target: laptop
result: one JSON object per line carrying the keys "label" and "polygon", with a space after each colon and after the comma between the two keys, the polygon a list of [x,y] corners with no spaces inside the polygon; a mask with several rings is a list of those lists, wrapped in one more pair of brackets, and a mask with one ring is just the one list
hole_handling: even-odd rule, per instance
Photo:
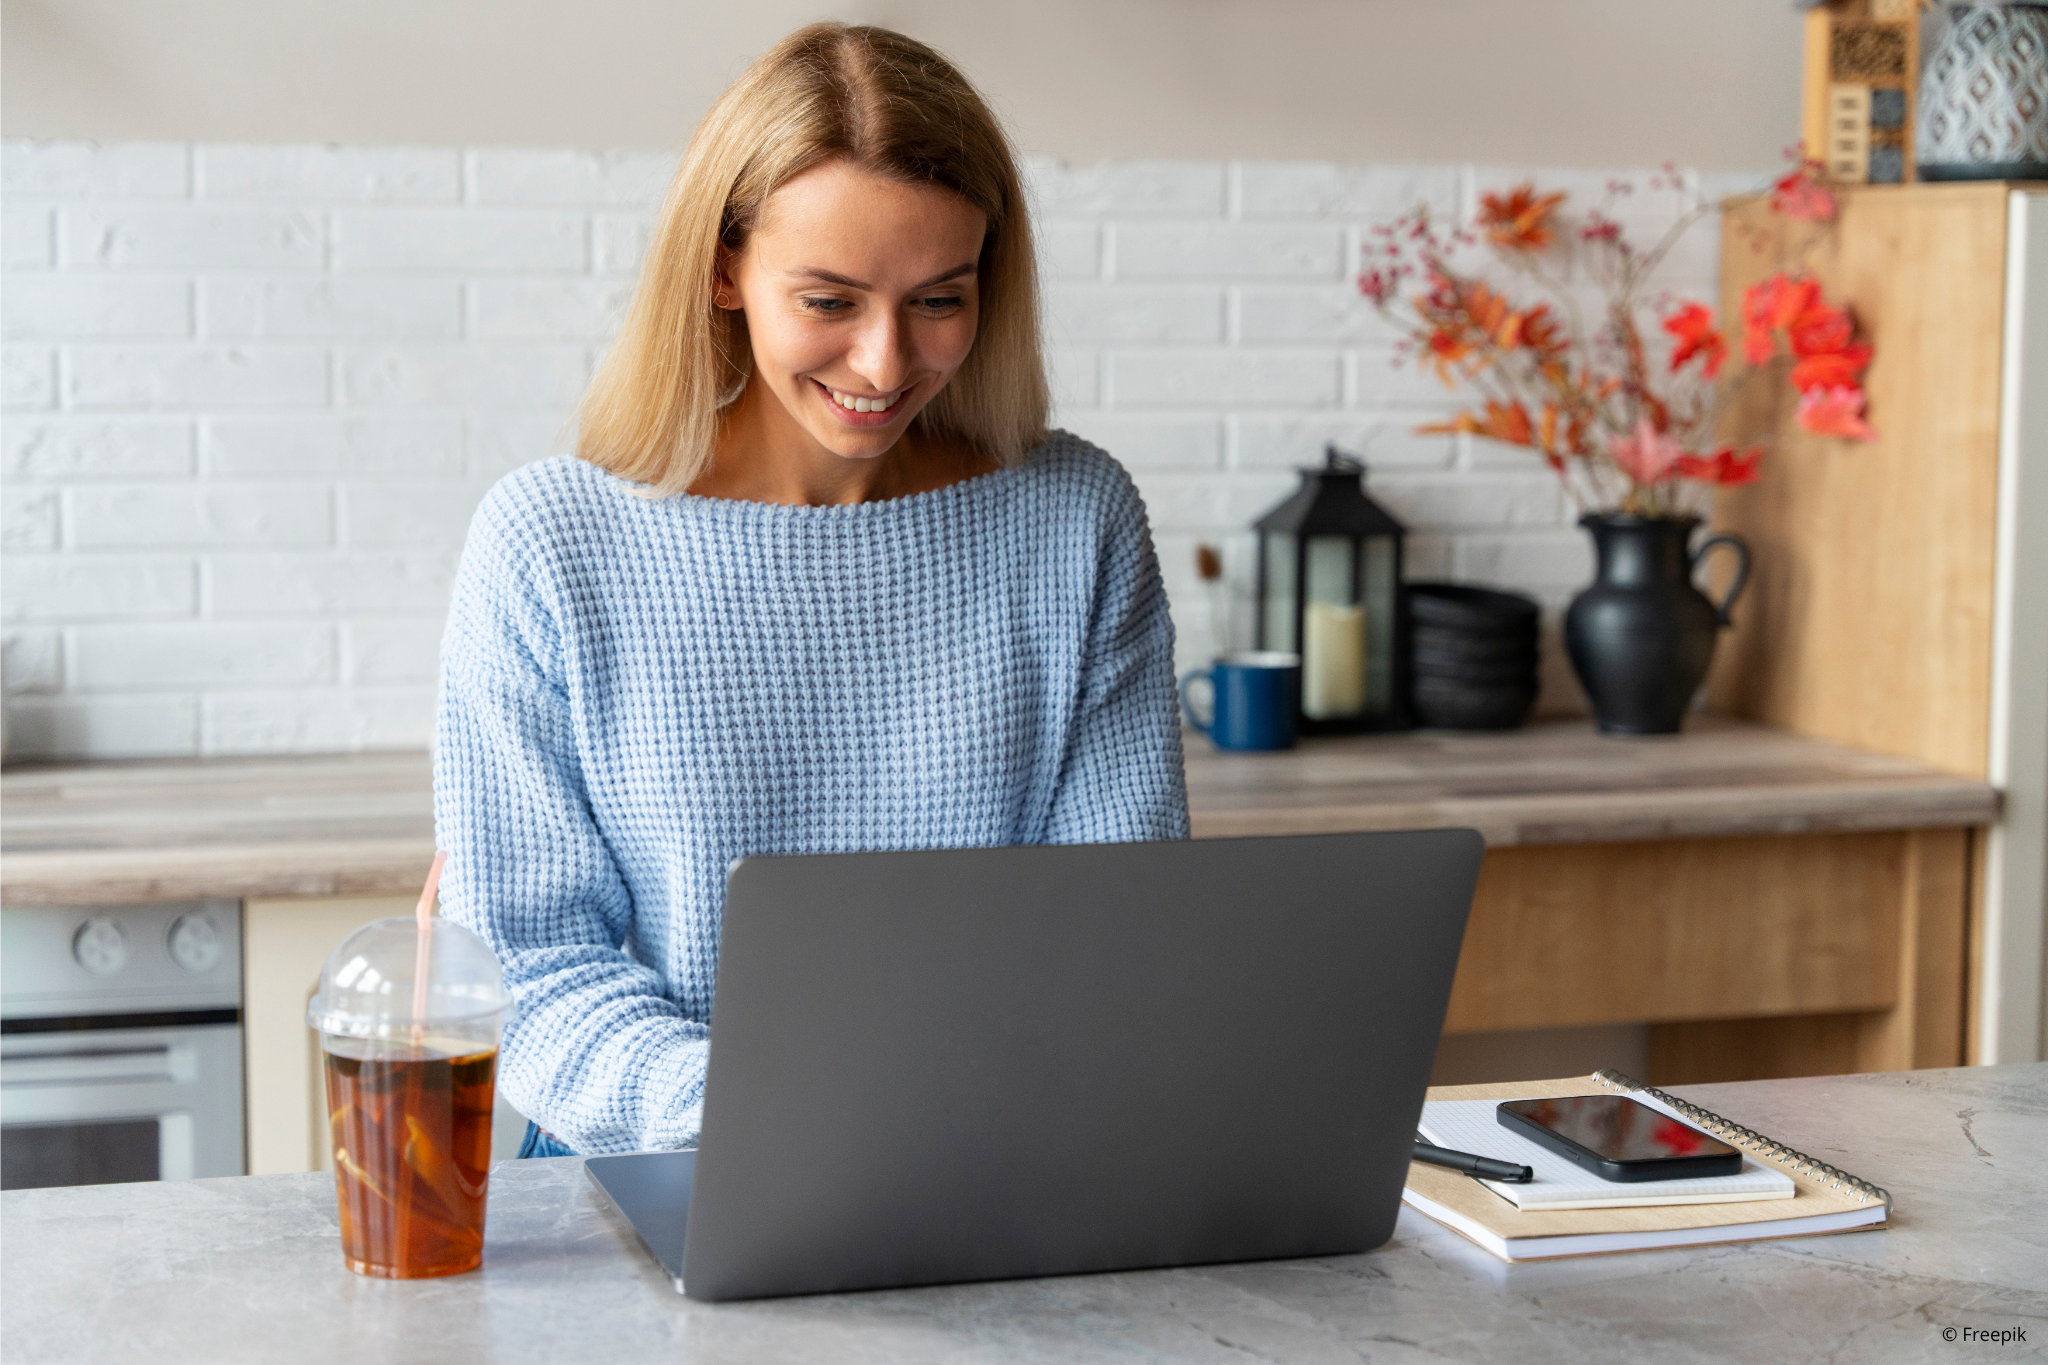
{"label": "laptop", "polygon": [[746,858],[729,873],[699,1148],[588,1158],[585,1168],[687,1296],[706,1301],[1361,1252],[1385,1243],[1393,1228],[1483,849],[1474,830]]}

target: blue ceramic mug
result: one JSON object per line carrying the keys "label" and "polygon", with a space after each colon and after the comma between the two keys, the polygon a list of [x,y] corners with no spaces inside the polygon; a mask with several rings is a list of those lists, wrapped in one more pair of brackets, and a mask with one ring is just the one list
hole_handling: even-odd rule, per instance
{"label": "blue ceramic mug", "polygon": [[[1300,681],[1300,656],[1293,653],[1257,651],[1230,654],[1218,658],[1210,668],[1192,671],[1181,681],[1180,696],[1189,724],[1209,737],[1217,747],[1234,750],[1278,750],[1292,748],[1296,740],[1295,703]],[[1211,695],[1207,719],[1198,714],[1189,693],[1198,684],[1206,685]]]}

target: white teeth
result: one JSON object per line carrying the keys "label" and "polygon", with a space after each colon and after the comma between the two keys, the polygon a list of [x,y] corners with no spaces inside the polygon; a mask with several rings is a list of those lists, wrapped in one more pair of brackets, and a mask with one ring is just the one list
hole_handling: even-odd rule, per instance
{"label": "white teeth", "polygon": [[878,398],[869,398],[850,395],[828,388],[828,393],[837,404],[848,410],[861,413],[886,411],[900,397],[900,393]]}

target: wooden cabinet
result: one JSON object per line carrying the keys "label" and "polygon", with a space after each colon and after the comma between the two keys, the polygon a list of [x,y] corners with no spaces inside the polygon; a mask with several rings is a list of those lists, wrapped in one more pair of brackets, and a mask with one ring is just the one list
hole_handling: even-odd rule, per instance
{"label": "wooden cabinet", "polygon": [[1703,715],[1676,736],[1634,739],[1595,735],[1585,723],[1548,723],[1497,736],[1432,733],[1312,741],[1291,754],[1224,753],[1196,740],[1186,763],[1195,837],[1471,826],[1488,841],[1444,1026],[1460,1071],[1513,1079],[1534,1052],[1574,1052],[1537,1069],[1561,1073],[1622,1063],[1609,1049],[1627,1043],[1654,1084],[1954,1065],[1962,1059],[1970,846],[1998,809],[1987,785],[1915,762]]}
{"label": "wooden cabinet", "polygon": [[[1756,576],[1717,657],[1709,692],[1714,709],[1786,730],[1903,757],[1992,782],[2003,794],[2000,821],[1948,854],[1956,863],[1935,875],[1960,887],[1969,911],[1968,978],[1962,995],[1967,1056],[1974,1061],[2034,1061],[2043,1056],[2044,846],[2048,846],[2048,194],[1988,183],[1864,188],[1845,192],[1838,224],[1807,261],[1831,298],[1849,301],[1877,348],[1866,378],[1875,443],[1814,437],[1795,426],[1790,389],[1750,385],[1740,425],[1777,432],[1760,483],[1720,494],[1715,527],[1743,534],[1755,550]],[[1739,318],[1742,291],[1783,263],[1772,245],[1797,230],[1753,199],[1729,206],[1722,257],[1722,317]],[[1761,1047],[1770,1028],[1752,1023],[1746,1036]]]}

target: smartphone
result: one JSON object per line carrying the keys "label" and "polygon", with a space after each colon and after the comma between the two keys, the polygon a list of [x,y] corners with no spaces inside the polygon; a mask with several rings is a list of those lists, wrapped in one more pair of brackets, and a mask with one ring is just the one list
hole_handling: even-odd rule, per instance
{"label": "smartphone", "polygon": [[1697,1178],[1738,1174],[1743,1161],[1741,1150],[1663,1113],[1624,1096],[1603,1094],[1503,1102],[1497,1108],[1498,1123],[1611,1182],[1636,1182]]}

